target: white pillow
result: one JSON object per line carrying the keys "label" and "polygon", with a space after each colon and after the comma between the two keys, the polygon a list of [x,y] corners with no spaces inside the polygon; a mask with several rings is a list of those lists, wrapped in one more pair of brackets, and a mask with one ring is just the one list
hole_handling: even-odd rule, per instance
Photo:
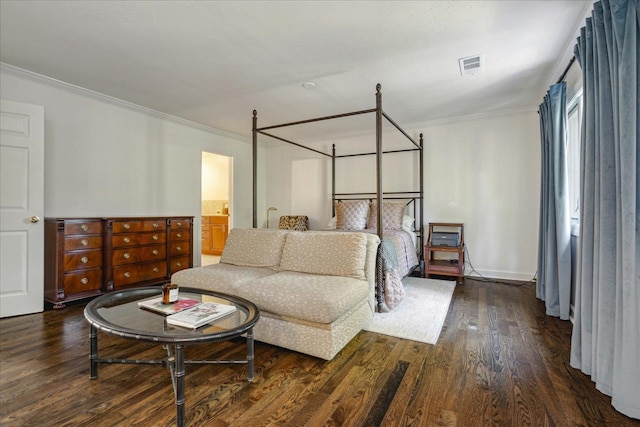
{"label": "white pillow", "polygon": [[408,231],[414,231],[413,228],[414,228],[413,223],[414,225],[415,218],[412,217],[408,215],[403,215],[402,224],[402,229]]}
{"label": "white pillow", "polygon": [[327,229],[330,230],[335,230],[336,228],[337,221],[337,217],[335,215],[329,222],[327,226]]}

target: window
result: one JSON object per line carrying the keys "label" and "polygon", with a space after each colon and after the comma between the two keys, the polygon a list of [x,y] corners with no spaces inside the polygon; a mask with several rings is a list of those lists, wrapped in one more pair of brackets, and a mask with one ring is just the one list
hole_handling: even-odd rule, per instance
{"label": "window", "polygon": [[578,221],[580,212],[580,154],[581,136],[582,114],[582,90],[579,90],[571,99],[567,107],[567,133],[566,146],[567,161],[569,192],[571,215],[572,221]]}

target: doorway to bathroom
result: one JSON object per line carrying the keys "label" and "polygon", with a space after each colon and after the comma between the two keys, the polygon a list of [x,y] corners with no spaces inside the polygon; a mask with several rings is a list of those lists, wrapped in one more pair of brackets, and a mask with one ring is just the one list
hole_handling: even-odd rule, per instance
{"label": "doorway to bathroom", "polygon": [[202,151],[202,173],[201,216],[202,231],[201,244],[201,265],[210,265],[218,262],[226,241],[230,225],[232,192],[232,158],[214,153]]}

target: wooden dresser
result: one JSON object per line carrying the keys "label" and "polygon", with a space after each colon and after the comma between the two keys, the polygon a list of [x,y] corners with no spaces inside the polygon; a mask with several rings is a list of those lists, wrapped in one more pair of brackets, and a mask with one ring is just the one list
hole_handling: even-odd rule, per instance
{"label": "wooden dresser", "polygon": [[202,216],[202,253],[210,255],[221,255],[225,245],[228,232],[228,216],[224,215],[215,215],[213,216]]}
{"label": "wooden dresser", "polygon": [[114,217],[110,218],[45,218],[45,301],[52,303],[56,309],[63,307],[65,302],[82,299],[125,288],[158,284],[167,282],[173,273],[182,269],[193,267],[193,243],[192,239],[193,217]]}
{"label": "wooden dresser", "polygon": [[71,219],[45,218],[45,248],[44,252],[45,266],[45,300],[55,304],[66,301],[90,297],[102,294],[104,281],[104,226],[101,218]]}

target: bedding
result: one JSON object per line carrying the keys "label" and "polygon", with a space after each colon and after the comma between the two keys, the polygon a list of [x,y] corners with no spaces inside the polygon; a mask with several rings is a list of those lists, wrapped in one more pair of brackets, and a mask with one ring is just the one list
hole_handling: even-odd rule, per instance
{"label": "bedding", "polygon": [[377,297],[376,308],[377,312],[387,312],[395,308],[402,300],[406,294],[400,277],[397,272],[398,263],[398,259],[393,242],[389,239],[384,238],[379,245],[379,251],[377,261],[378,279],[376,285],[380,290],[376,292],[384,297],[381,298]]}
{"label": "bedding", "polygon": [[[401,201],[384,201],[381,222],[384,231],[383,238],[379,247],[376,262],[376,311],[381,312],[387,312],[391,310],[401,302],[405,294],[401,280],[415,269],[419,264],[417,242],[417,236],[413,229],[415,218],[404,214],[408,203]],[[336,216],[328,223],[328,229],[342,231],[357,231],[366,233],[377,234],[377,201],[358,200],[354,201],[335,201]]]}

